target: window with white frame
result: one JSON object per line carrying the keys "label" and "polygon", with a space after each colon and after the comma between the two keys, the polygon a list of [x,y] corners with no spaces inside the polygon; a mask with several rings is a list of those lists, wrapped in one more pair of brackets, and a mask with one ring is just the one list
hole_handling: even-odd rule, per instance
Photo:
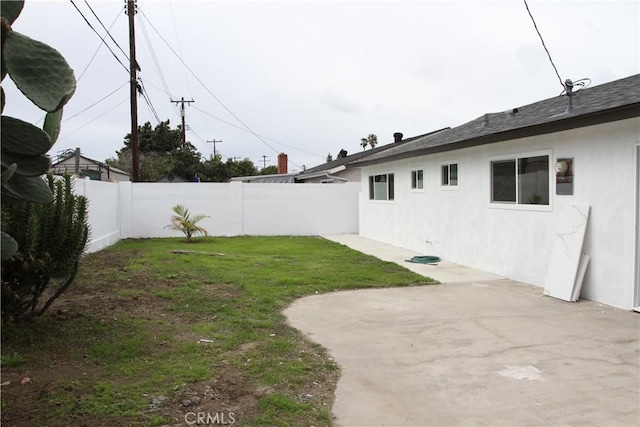
{"label": "window with white frame", "polygon": [[491,203],[526,205],[549,205],[549,154],[529,157],[518,157],[491,161]]}
{"label": "window with white frame", "polygon": [[390,173],[388,174],[382,174],[369,176],[369,200],[394,200],[394,174]]}
{"label": "window with white frame", "polygon": [[424,187],[424,172],[421,168],[417,170],[412,170],[411,173],[411,189],[423,189]]}
{"label": "window with white frame", "polygon": [[449,163],[441,165],[441,186],[449,187],[453,187],[458,186],[458,163]]}

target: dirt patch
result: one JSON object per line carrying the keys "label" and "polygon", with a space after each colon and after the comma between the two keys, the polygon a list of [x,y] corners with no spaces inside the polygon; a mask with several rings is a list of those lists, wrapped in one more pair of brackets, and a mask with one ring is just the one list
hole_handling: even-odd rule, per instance
{"label": "dirt patch", "polygon": [[[101,252],[99,257],[87,256],[77,280],[46,314],[27,327],[39,332],[23,334],[11,325],[2,328],[3,355],[14,351],[26,357],[22,364],[1,367],[2,425],[19,427],[37,425],[60,426],[114,426],[149,425],[151,417],[157,416],[152,423],[158,425],[158,420],[164,418],[166,425],[184,426],[201,414],[217,417],[218,423],[239,425],[260,415],[259,399],[274,393],[284,394],[296,402],[311,402],[329,410],[333,402],[333,393],[338,374],[335,369],[319,370],[310,383],[289,388],[283,385],[271,387],[257,385],[243,376],[242,372],[225,359],[210,361],[216,376],[206,380],[191,381],[162,395],[144,394],[140,396],[148,406],[137,415],[113,417],[93,414],[81,404],[96,395],[96,384],[108,382],[115,388],[126,379],[126,374],[106,373],[102,364],[89,354],[94,337],[83,329],[102,325],[107,332],[125,322],[134,326],[144,322],[146,333],[157,337],[159,347],[163,335],[170,334],[172,340],[197,343],[202,336],[188,329],[195,315],[170,310],[171,300],[157,296],[164,291],[169,292],[176,286],[176,278],[149,277],[145,272],[127,269],[132,253]],[[201,290],[226,299],[241,296],[242,291],[229,284],[202,284]],[[241,344],[235,353],[250,352],[261,344],[254,342]],[[300,339],[301,351],[311,354],[318,350],[313,345]],[[197,319],[216,322],[215,314]]]}

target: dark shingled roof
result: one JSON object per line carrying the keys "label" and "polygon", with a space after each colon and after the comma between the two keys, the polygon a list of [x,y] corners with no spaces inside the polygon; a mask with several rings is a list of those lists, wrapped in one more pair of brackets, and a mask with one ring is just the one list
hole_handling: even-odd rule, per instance
{"label": "dark shingled roof", "polygon": [[357,161],[397,146],[403,145],[416,139],[442,131],[443,129],[438,130],[421,135],[405,139],[397,143],[392,143],[376,147],[372,149],[366,150],[352,154],[342,158],[338,158],[329,162],[307,169],[295,177],[298,179],[303,180],[310,176],[315,176],[319,173],[331,170],[342,165],[346,166]]}
{"label": "dark shingled roof", "polygon": [[566,95],[558,96],[503,112],[486,114],[462,125],[415,139],[408,143],[384,151],[353,162],[353,166],[362,166],[457,149],[558,131],[640,116],[640,73],[626,78],[574,92],[572,99],[572,108],[569,108],[569,99]]}

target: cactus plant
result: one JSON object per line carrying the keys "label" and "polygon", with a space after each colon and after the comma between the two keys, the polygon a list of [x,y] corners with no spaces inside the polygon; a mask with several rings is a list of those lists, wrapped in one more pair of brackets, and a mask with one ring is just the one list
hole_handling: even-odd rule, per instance
{"label": "cactus plant", "polygon": [[50,173],[44,183],[54,196],[54,202],[48,206],[42,204],[30,202],[2,206],[2,227],[11,233],[19,244],[19,249],[11,259],[2,262],[1,298],[2,320],[19,320],[41,315],[72,283],[78,270],[79,261],[84,251],[89,231],[89,227],[86,220],[87,212],[87,201],[85,197],[74,194],[72,178],[68,175],[56,179]]}
{"label": "cactus plant", "polygon": [[[76,81],[72,70],[62,55],[53,48],[13,30],[11,26],[20,14],[24,6],[24,1],[0,1],[1,29],[1,81],[8,75],[22,93],[32,102],[46,113],[43,129],[22,120],[2,115],[0,124],[2,129],[1,164],[1,183],[2,205],[12,204],[27,201],[39,203],[51,203],[53,199],[51,190],[41,175],[47,172],[50,166],[50,159],[46,154],[59,136],[63,108],[75,91]],[[2,260],[10,258],[18,249],[17,243],[10,235],[2,231],[1,238]],[[0,87],[2,113],[6,102],[4,90]]]}

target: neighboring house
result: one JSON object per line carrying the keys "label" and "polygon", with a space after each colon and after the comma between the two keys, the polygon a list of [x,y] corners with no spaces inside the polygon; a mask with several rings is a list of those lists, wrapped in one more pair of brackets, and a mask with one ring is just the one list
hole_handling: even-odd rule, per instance
{"label": "neighboring house", "polygon": [[238,181],[248,183],[296,183],[295,179],[296,173],[289,174],[282,174],[262,175],[248,176],[230,178],[232,179],[229,181]]}
{"label": "neighboring house", "polygon": [[120,181],[130,181],[130,177],[128,173],[119,169],[81,155],[80,149],[66,151],[51,167],[50,171],[54,174],[74,174],[82,178],[88,177],[92,180],[119,182]]}
{"label": "neighboring house", "polygon": [[544,286],[549,268],[553,244],[561,212],[573,205],[590,205],[590,212],[583,250],[591,258],[583,284],[582,297],[628,310],[640,304],[640,212],[640,74],[578,91],[571,96],[559,96],[499,113],[486,114],[461,126],[435,133],[366,157],[349,165],[360,169],[364,188],[360,196],[359,235],[491,272],[530,284]]}
{"label": "neighboring house", "polygon": [[278,157],[277,174],[235,177],[230,179],[230,181],[236,181],[248,183],[279,183],[287,184],[296,182],[295,177],[297,173],[288,173],[288,156],[284,153],[280,153]]}
{"label": "neighboring house", "polygon": [[349,155],[343,149],[336,159],[318,166],[308,169],[298,174],[295,178],[296,182],[305,183],[330,183],[353,182],[360,182],[361,176],[360,167],[353,164],[354,163],[372,155],[380,153],[401,144],[405,144],[416,139],[442,131],[441,130],[403,140],[403,134],[398,132],[394,134],[394,143],[376,147],[372,149],[362,151]]}

